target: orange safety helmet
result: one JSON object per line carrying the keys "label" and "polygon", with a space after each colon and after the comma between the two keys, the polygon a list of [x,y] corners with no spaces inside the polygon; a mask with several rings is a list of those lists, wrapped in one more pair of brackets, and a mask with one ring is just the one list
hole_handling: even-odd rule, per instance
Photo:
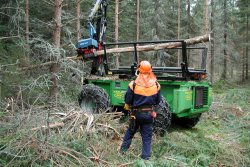
{"label": "orange safety helmet", "polygon": [[139,68],[139,72],[142,73],[147,73],[152,72],[152,66],[148,61],[144,60],[145,61],[141,61],[138,67]]}
{"label": "orange safety helmet", "polygon": [[138,67],[139,72],[140,72],[135,81],[136,84],[140,86],[147,87],[153,86],[156,82],[156,77],[152,71],[152,65],[147,61],[141,61]]}

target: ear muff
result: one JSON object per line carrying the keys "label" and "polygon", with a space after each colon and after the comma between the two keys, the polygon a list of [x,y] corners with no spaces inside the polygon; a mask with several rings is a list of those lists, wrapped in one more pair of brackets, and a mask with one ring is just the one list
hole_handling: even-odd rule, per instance
{"label": "ear muff", "polygon": [[138,76],[139,75],[138,68],[135,72],[135,76]]}

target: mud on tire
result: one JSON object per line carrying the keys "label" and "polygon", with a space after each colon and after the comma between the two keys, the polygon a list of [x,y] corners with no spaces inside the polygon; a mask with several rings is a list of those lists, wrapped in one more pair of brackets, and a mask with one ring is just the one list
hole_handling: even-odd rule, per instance
{"label": "mud on tire", "polygon": [[172,114],[171,114],[169,106],[164,97],[162,95],[159,105],[156,106],[157,117],[156,118],[154,121],[154,131],[156,134],[163,135],[167,130],[170,126],[171,124]]}
{"label": "mud on tire", "polygon": [[78,100],[80,107],[83,111],[90,112],[94,114],[98,114],[104,112],[110,108],[110,100],[108,95],[105,90],[100,87],[97,86],[92,84],[88,84],[84,85],[82,90],[78,97]]}

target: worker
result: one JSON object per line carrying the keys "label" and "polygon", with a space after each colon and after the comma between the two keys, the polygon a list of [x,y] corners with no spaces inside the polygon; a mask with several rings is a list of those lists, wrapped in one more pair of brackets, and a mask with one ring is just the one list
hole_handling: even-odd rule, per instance
{"label": "worker", "polygon": [[159,104],[161,99],[160,92],[160,85],[157,81],[156,77],[152,71],[152,65],[147,61],[141,61],[138,67],[139,73],[135,81],[131,81],[128,87],[127,91],[125,95],[125,107],[124,105],[125,110],[129,110],[130,114],[130,121],[128,129],[126,131],[120,150],[121,153],[124,153],[130,146],[134,135],[139,129],[142,139],[142,149],[141,158],[146,160],[150,158],[151,154],[151,145],[153,130],[153,121],[156,116],[155,105]]}

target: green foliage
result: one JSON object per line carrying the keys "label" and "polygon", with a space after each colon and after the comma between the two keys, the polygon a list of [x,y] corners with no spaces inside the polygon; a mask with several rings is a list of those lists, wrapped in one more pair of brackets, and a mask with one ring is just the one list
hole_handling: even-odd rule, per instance
{"label": "green foliage", "polygon": [[249,87],[247,88],[237,89],[233,89],[229,90],[225,97],[226,100],[227,98],[226,102],[232,104],[236,104],[242,107],[248,107],[250,100],[250,95],[249,97],[250,91]]}
{"label": "green foliage", "polygon": [[213,87],[213,92],[216,93],[222,93],[229,89],[231,89],[236,86],[234,83],[230,83],[224,80],[220,80],[216,82],[215,82],[212,87]]}
{"label": "green foliage", "polygon": [[[162,155],[158,155],[160,159],[162,157],[167,157],[170,159],[175,159],[176,161],[191,165],[191,166],[195,165],[196,162],[198,166],[207,166],[212,162],[214,161],[216,156],[222,154],[223,150],[222,149],[218,147],[217,143],[210,140],[204,140],[205,134],[204,136],[204,132],[196,131],[191,131],[185,132],[173,132],[164,137],[163,142],[164,143],[158,143],[155,148],[160,148],[161,150]],[[157,149],[154,152],[158,153]]]}
{"label": "green foliage", "polygon": [[[119,15],[119,42],[132,41],[136,41],[136,3],[135,1],[125,0],[126,1],[121,1],[119,8],[120,11],[122,11]],[[114,20],[114,9],[110,14],[111,21]],[[110,3],[110,5],[115,5],[111,3]],[[115,6],[109,6],[112,8]],[[107,37],[108,35],[109,31],[108,33],[107,31]],[[107,39],[107,41],[111,41],[109,40]]]}
{"label": "green foliage", "polygon": [[86,156],[91,156],[91,152],[88,150],[89,138],[86,136],[82,136],[81,138],[76,140],[72,140],[65,145],[68,147],[74,149],[74,150],[79,152]]}
{"label": "green foliage", "polygon": [[148,1],[145,0],[141,1],[141,8],[146,10],[141,10],[140,29],[141,38],[142,42],[144,39],[145,41],[149,40],[157,40],[162,39],[160,40],[169,39],[176,39],[177,35],[177,29],[176,31],[177,25],[177,11],[175,3],[172,1]]}
{"label": "green foliage", "polygon": [[213,85],[213,92],[221,94],[221,95],[217,97],[221,99],[221,100],[225,100],[222,102],[226,103],[240,105],[238,106],[247,108],[248,107],[250,98],[249,97],[250,89],[248,85],[239,85],[231,83],[222,80],[220,81],[219,81],[214,84]]}

